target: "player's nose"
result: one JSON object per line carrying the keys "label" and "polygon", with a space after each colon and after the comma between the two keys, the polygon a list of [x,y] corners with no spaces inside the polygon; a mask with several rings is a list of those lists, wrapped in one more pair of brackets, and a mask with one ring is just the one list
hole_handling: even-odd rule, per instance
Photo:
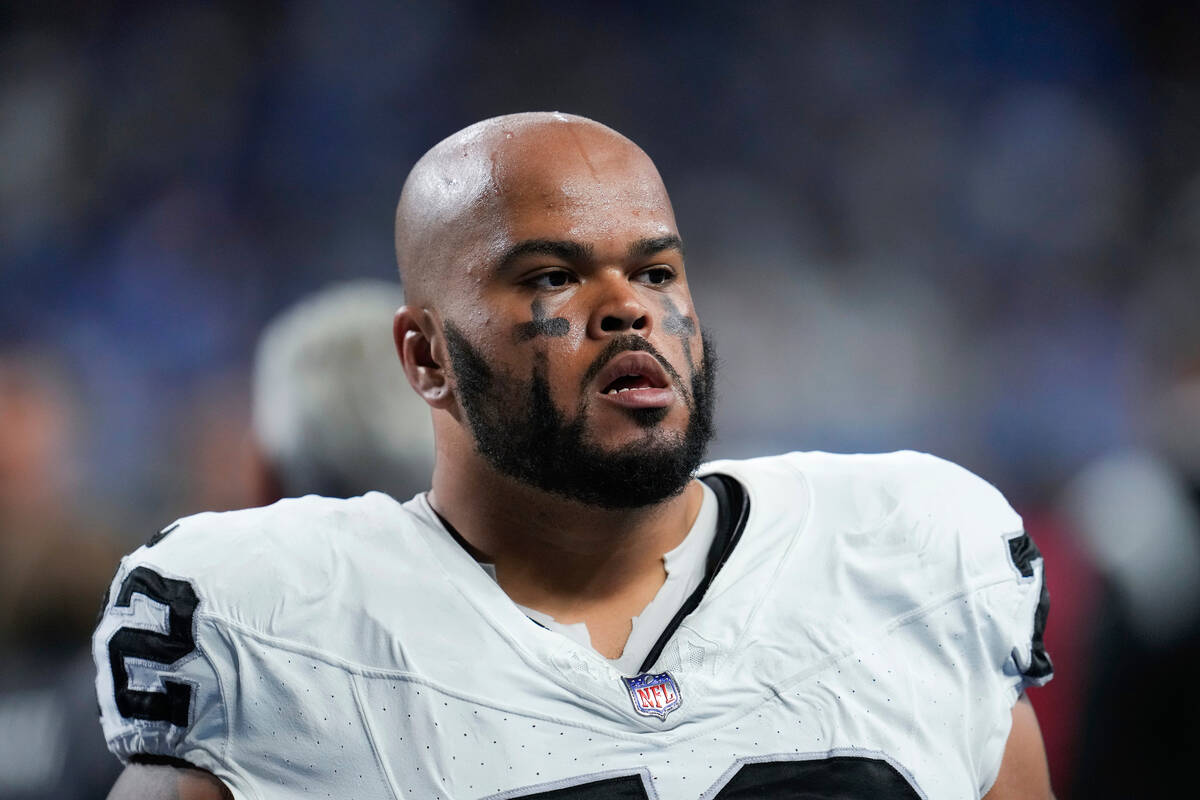
{"label": "player's nose", "polygon": [[599,339],[630,332],[645,336],[651,332],[652,322],[649,310],[628,278],[623,274],[603,276],[597,283],[598,298],[592,309],[588,322],[588,336]]}

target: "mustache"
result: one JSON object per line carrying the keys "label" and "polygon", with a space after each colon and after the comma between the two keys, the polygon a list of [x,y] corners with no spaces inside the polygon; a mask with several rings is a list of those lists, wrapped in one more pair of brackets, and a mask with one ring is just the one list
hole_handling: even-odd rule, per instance
{"label": "mustache", "polygon": [[690,404],[693,400],[690,395],[689,384],[683,380],[677,371],[658,350],[650,342],[638,335],[628,334],[613,338],[589,366],[581,382],[581,390],[585,390],[609,361],[622,353],[632,351],[643,351],[652,356],[670,377],[674,385],[682,391]]}

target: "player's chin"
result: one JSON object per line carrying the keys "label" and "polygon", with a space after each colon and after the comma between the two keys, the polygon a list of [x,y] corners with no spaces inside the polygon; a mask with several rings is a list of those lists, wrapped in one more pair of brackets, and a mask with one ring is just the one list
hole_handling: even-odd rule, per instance
{"label": "player's chin", "polygon": [[684,435],[689,421],[687,408],[679,403],[664,406],[607,408],[589,415],[590,428],[589,438],[606,448],[617,449],[637,444],[646,444],[649,439],[666,441],[676,439]]}

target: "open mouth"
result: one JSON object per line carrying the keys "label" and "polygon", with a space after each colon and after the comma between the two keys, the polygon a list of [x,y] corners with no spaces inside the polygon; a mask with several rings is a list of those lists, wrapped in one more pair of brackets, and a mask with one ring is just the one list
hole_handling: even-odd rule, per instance
{"label": "open mouth", "polygon": [[660,387],[654,387],[645,376],[637,375],[627,375],[619,378],[612,382],[603,390],[605,394],[613,394],[650,388],[662,388]]}
{"label": "open mouth", "polygon": [[621,405],[632,407],[662,407],[673,402],[675,394],[666,373],[656,359],[648,353],[637,351],[622,354],[609,362],[597,377],[596,384],[601,394],[616,401]]}

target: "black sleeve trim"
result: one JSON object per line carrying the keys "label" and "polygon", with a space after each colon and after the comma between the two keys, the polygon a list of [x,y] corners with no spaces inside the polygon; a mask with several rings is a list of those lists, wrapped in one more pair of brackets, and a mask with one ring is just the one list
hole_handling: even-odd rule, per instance
{"label": "black sleeve trim", "polygon": [[179,528],[179,523],[175,522],[160,530],[147,540],[145,546],[148,548],[153,547],[169,534]]}
{"label": "black sleeve trim", "polygon": [[1024,578],[1032,577],[1034,573],[1032,564],[1034,560],[1042,558],[1040,551],[1027,532],[1021,532],[1018,536],[1008,539],[1010,557],[1013,563]]}
{"label": "black sleeve trim", "polygon": [[[1030,666],[1022,673],[1025,677],[1037,681],[1042,681],[1053,674],[1053,666],[1044,644],[1044,633],[1049,611],[1050,600],[1043,564],[1043,573],[1041,583],[1039,600],[1034,616],[1033,633],[1031,639],[1031,653]],[[1009,554],[1013,563],[1023,578],[1030,578],[1034,576],[1033,562],[1042,559],[1042,555],[1036,544],[1027,532],[1023,531],[1018,535],[1008,539]]]}
{"label": "black sleeve trim", "polygon": [[1031,642],[1031,660],[1029,668],[1023,673],[1028,678],[1039,681],[1050,677],[1053,673],[1053,666],[1044,644],[1044,632],[1048,616],[1050,601],[1044,575],[1041,585],[1039,602],[1034,615],[1034,627]]}

